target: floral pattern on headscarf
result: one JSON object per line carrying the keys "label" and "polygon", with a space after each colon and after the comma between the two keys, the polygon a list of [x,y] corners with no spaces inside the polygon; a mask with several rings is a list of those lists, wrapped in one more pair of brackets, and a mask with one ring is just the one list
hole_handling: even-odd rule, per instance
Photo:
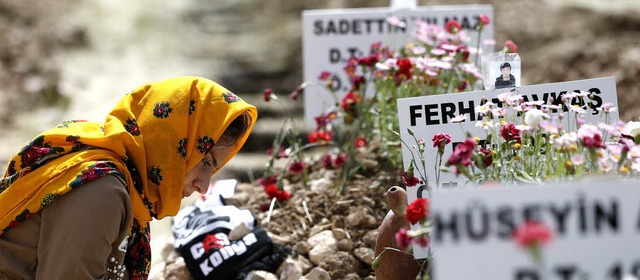
{"label": "floral pattern on headscarf", "polygon": [[[58,126],[39,135],[10,160],[4,177],[0,178],[0,234],[28,218],[71,190],[103,176],[111,174],[125,179],[131,200],[133,219],[125,263],[132,279],[146,279],[150,268],[149,223],[153,218],[161,218],[177,214],[182,197],[182,189],[186,172],[200,162],[204,156],[215,144],[229,124],[241,114],[248,114],[251,120],[247,133],[238,139],[227,159],[220,163],[220,167],[227,163],[239,150],[245,142],[257,118],[257,109],[213,81],[197,77],[179,77],[142,86],[128,94],[109,113],[104,123],[77,121],[67,121]],[[26,202],[20,197],[30,197]]]}

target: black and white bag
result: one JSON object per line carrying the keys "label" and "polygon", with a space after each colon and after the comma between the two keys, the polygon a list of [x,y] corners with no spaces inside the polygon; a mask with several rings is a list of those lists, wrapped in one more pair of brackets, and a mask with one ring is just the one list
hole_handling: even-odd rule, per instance
{"label": "black and white bag", "polygon": [[[252,270],[258,270],[275,271],[287,254],[280,248],[274,245],[264,229],[255,227],[255,219],[249,210],[239,210],[234,206],[212,206],[203,204],[183,208],[173,220],[172,229],[175,239],[175,247],[183,257],[193,279],[242,279]],[[229,240],[229,232],[240,224],[244,224],[251,231],[243,237],[236,240]]]}

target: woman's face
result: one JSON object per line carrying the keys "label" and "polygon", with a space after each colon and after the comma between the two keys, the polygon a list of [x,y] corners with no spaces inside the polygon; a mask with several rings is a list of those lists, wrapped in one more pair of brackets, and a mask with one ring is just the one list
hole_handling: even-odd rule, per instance
{"label": "woman's face", "polygon": [[233,149],[233,145],[227,146],[214,146],[209,153],[206,154],[202,161],[186,172],[183,188],[183,198],[190,196],[193,192],[197,192],[204,194],[208,191],[211,175],[216,170],[219,168],[219,164],[222,164],[227,158]]}

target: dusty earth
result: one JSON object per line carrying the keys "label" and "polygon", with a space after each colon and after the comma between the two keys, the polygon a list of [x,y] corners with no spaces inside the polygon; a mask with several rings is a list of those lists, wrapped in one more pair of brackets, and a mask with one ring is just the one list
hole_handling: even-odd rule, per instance
{"label": "dusty earth", "polygon": [[[227,202],[240,208],[249,208],[256,216],[259,226],[265,228],[269,233],[274,243],[286,246],[294,251],[280,268],[271,275],[253,275],[251,279],[298,279],[306,275],[307,279],[375,279],[375,273],[371,267],[379,225],[387,213],[386,203],[384,194],[390,186],[397,185],[401,180],[397,172],[391,173],[385,172],[379,167],[384,159],[375,158],[375,150],[362,151],[362,155],[367,154],[366,159],[369,163],[370,168],[364,170],[346,185],[343,194],[339,187],[333,185],[339,170],[328,170],[320,168],[319,164],[313,164],[308,186],[304,188],[300,177],[290,177],[285,180],[285,189],[292,193],[291,199],[282,203],[278,202],[269,218],[269,199],[261,187],[254,184],[239,184],[236,195]],[[170,248],[164,252],[166,256],[166,267],[162,273],[154,275],[153,279],[179,279],[190,278],[182,261]],[[315,246],[314,242],[309,239],[322,233],[332,235],[335,249],[319,261],[313,258],[310,252]]]}

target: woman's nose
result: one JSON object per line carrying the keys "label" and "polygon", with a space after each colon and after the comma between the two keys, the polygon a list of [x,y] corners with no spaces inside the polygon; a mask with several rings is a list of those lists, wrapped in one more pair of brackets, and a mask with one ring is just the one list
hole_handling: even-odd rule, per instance
{"label": "woman's nose", "polygon": [[208,181],[200,181],[196,182],[195,186],[194,186],[197,192],[198,192],[201,194],[206,194],[209,186]]}

